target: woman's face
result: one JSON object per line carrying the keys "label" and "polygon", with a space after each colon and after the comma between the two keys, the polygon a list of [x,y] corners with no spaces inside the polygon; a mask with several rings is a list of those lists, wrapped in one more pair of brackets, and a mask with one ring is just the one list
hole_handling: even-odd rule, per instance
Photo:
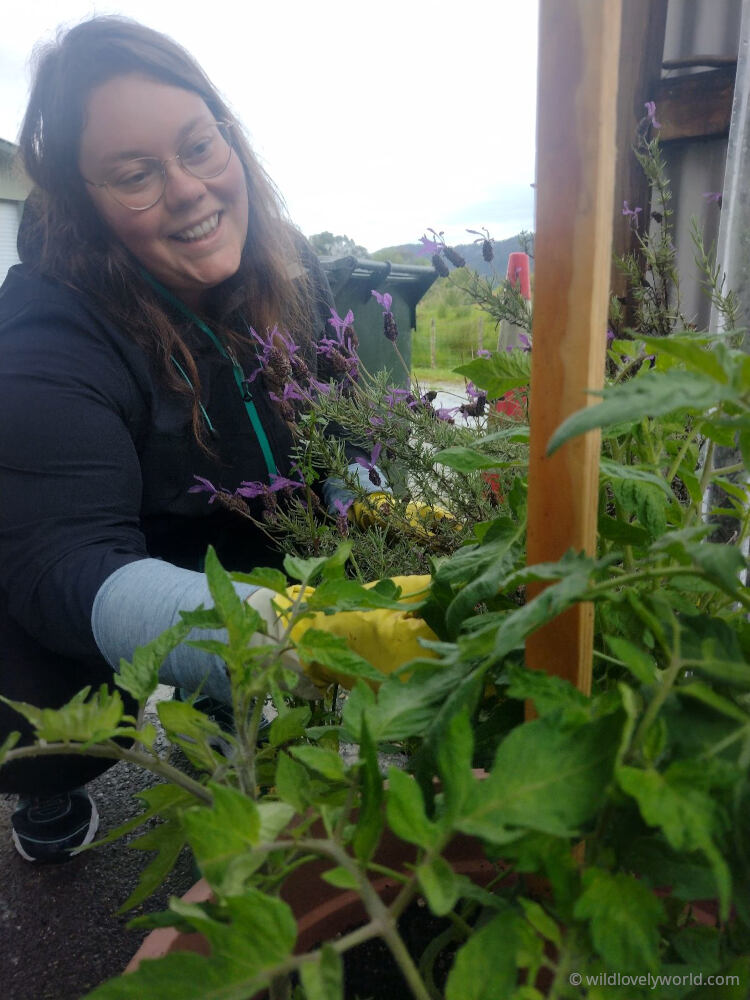
{"label": "woman's face", "polygon": [[[200,179],[187,173],[174,158],[166,167],[167,179],[163,196],[153,207],[136,212],[118,203],[105,187],[87,186],[96,210],[110,230],[153,276],[193,308],[199,308],[208,290],[231,276],[238,270],[248,227],[248,196],[242,164],[233,150],[226,169],[214,178]],[[136,74],[117,76],[93,89],[89,97],[80,147],[79,166],[82,177],[91,182],[102,183],[113,178],[126,160],[150,156],[161,161],[172,159],[195,128],[214,121],[213,114],[198,94]]]}

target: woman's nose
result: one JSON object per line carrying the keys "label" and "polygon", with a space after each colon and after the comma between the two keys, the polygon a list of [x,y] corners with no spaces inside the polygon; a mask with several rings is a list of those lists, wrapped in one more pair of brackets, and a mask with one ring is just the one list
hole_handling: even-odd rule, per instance
{"label": "woman's nose", "polygon": [[187,202],[196,201],[206,193],[207,189],[204,181],[185,170],[176,159],[164,164],[165,176],[165,185],[164,200],[168,207],[175,207]]}

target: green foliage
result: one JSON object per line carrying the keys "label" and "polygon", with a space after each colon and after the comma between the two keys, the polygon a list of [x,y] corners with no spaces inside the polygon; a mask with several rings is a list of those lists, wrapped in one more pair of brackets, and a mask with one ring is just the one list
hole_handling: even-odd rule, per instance
{"label": "green foliage", "polygon": [[664,907],[660,901],[631,875],[624,873],[614,873],[591,866],[583,875],[583,892],[575,905],[574,915],[590,922],[590,931],[595,946],[606,963],[607,969],[633,975],[654,972],[658,968],[659,926],[665,919]]}

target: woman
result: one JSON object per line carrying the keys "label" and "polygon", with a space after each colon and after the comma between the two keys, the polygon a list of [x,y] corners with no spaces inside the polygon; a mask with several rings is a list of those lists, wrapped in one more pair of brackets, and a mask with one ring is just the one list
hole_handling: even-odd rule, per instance
{"label": "woman", "polygon": [[[201,567],[209,543],[229,570],[271,564],[279,558],[252,524],[189,490],[198,476],[231,491],[246,479],[279,485],[290,475],[291,432],[276,401],[291,373],[316,372],[315,340],[325,334],[333,303],[317,258],[283,216],[275,193],[228,109],[195,61],[172,40],[135,22],[100,16],[74,27],[41,54],[19,143],[23,161],[35,187],[18,237],[22,264],[12,269],[0,293],[0,693],[9,698],[57,708],[85,685],[109,682],[121,659],[177,621],[179,610],[212,604]],[[109,765],[82,756],[19,761],[0,771],[0,790],[21,794],[12,823],[14,843],[27,860],[57,860],[94,836],[98,816],[84,784]],[[182,646],[165,661],[164,682],[226,700],[229,685],[222,664],[200,651]],[[13,729],[29,730],[17,714],[0,704],[0,741]],[[269,591],[238,584],[239,593],[268,615]],[[259,354],[268,362],[264,376],[254,378]],[[364,468],[351,466],[370,489]],[[329,503],[336,487],[329,483],[323,494]],[[347,444],[350,460],[364,453]]]}

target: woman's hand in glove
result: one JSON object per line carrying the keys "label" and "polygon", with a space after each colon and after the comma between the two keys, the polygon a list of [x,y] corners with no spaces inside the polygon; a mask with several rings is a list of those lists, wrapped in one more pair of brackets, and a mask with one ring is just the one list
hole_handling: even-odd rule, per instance
{"label": "woman's hand in glove", "polygon": [[[327,615],[323,612],[314,612],[300,619],[291,630],[291,638],[297,642],[309,628],[318,629],[343,638],[351,650],[361,656],[385,676],[391,673],[409,660],[419,657],[434,657],[434,653],[420,645],[419,639],[437,640],[437,636],[425,622],[410,611],[409,604],[419,601],[429,588],[430,575],[393,577],[393,581],[402,591],[399,600],[404,609],[375,609],[355,611],[342,611]],[[326,686],[335,681],[348,688],[352,686],[352,678],[316,663],[302,663],[302,668],[317,685]],[[282,611],[282,617],[298,598],[302,588],[298,585],[287,588],[287,598],[277,595],[274,602]],[[305,596],[309,597],[315,591],[308,587]],[[368,589],[375,586],[376,581],[365,585]]]}
{"label": "woman's hand in glove", "polygon": [[405,507],[403,519],[394,514],[396,504],[392,495],[378,492],[370,494],[364,499],[353,503],[351,511],[354,520],[358,527],[365,529],[375,524],[397,531],[401,529],[404,533],[425,539],[435,536],[429,529],[431,524],[439,521],[454,522],[454,527],[460,528],[459,524],[451,513],[442,507],[427,504],[420,501],[411,501]]}

